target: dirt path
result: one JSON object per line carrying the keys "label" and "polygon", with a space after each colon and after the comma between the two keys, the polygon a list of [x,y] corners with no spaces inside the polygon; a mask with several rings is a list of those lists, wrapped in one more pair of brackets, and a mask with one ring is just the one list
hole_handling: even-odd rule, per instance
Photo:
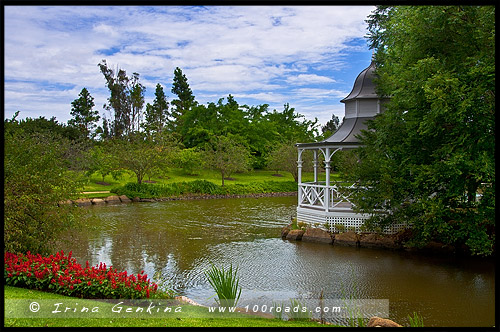
{"label": "dirt path", "polygon": [[90,191],[88,192],[82,192],[82,194],[91,194],[106,193],[110,193],[110,191]]}

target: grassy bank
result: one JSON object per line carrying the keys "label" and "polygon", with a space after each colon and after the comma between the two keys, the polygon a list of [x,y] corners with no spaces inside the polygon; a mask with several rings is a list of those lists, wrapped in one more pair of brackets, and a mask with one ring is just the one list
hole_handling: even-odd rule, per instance
{"label": "grassy bank", "polygon": [[[105,193],[97,193],[81,195],[88,198],[105,197],[113,194],[126,195],[130,197],[153,198],[173,196],[187,194],[237,195],[277,192],[290,192],[297,191],[297,185],[290,173],[284,172],[278,173],[265,170],[256,170],[232,175],[230,179],[225,179],[225,186],[221,187],[221,180],[219,172],[208,170],[202,170],[196,175],[188,175],[181,169],[171,169],[165,177],[145,178],[143,184],[139,186],[133,173],[125,173],[118,179],[114,179],[110,176],[106,176],[104,180],[98,174],[94,174],[88,178],[88,182],[84,188],[84,192],[105,191]],[[304,172],[303,177],[304,182],[313,181],[313,174]]]}
{"label": "grassy bank", "polygon": [[[207,308],[190,305],[181,305],[182,313],[178,313],[175,317],[171,318],[7,318],[6,316],[4,323],[6,327],[320,327],[329,325],[321,325],[316,322],[308,321],[284,321],[276,319],[263,318],[240,313],[226,314],[225,318],[218,318],[209,313]],[[44,292],[33,290],[8,286],[4,286],[5,299],[27,299],[35,301],[38,300],[57,300],[57,302],[69,301],[75,298]],[[97,300],[78,299],[79,305],[91,308],[96,307],[103,308],[106,304]]]}
{"label": "grassy bank", "polygon": [[195,180],[188,182],[178,182],[165,184],[149,183],[144,183],[140,184],[134,183],[128,183],[120,187],[115,187],[110,191],[119,195],[125,195],[131,198],[137,197],[142,198],[159,198],[178,197],[188,195],[208,195],[217,196],[237,195],[260,194],[292,192],[297,192],[297,184],[293,181],[271,181],[257,182],[245,184],[236,184],[221,186],[206,180]]}

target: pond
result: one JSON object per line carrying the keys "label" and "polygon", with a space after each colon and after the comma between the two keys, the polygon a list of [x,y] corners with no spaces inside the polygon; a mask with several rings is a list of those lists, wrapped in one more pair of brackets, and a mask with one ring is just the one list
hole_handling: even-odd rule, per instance
{"label": "pond", "polygon": [[65,252],[73,251],[73,256],[83,265],[88,260],[91,265],[103,262],[120,270],[137,273],[143,270],[151,277],[158,272],[178,294],[186,296],[201,304],[214,305],[214,292],[203,274],[211,265],[238,266],[242,293],[239,306],[268,301],[283,302],[293,298],[319,298],[321,292],[324,299],[340,299],[352,296],[361,299],[386,299],[389,305],[389,318],[403,325],[408,325],[408,315],[416,312],[423,316],[425,326],[493,326],[495,322],[494,307],[495,301],[494,260],[432,256],[391,250],[345,247],[283,240],[280,236],[281,229],[295,216],[296,197],[286,197],[194,200],[97,206],[87,208],[92,215],[84,229],[68,233],[62,246]]}

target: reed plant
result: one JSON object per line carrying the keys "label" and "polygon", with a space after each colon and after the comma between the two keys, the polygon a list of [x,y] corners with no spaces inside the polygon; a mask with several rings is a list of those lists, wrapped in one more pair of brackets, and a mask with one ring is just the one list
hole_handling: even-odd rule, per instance
{"label": "reed plant", "polygon": [[290,320],[299,321],[307,321],[311,320],[312,316],[310,311],[308,310],[306,306],[296,299],[292,299],[291,302],[291,309],[289,314],[289,318]]}
{"label": "reed plant", "polygon": [[238,268],[233,268],[232,263],[227,270],[222,267],[218,267],[211,263],[211,268],[207,271],[205,273],[210,284],[216,293],[217,297],[216,301],[220,307],[234,307],[239,300],[241,293],[241,288],[239,285],[239,277],[237,276],[237,272]]}
{"label": "reed plant", "polygon": [[410,327],[424,327],[423,319],[422,316],[418,315],[418,313],[414,312],[413,315],[413,317],[409,315],[408,316],[410,324]]}

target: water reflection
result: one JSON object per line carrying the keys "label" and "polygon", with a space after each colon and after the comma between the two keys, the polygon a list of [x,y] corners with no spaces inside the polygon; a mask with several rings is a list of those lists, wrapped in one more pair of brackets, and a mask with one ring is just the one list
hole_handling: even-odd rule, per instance
{"label": "water reflection", "polygon": [[322,290],[325,298],[339,299],[353,295],[359,298],[389,300],[391,318],[403,324],[408,324],[407,315],[415,311],[424,316],[425,326],[494,326],[494,265],[492,261],[461,260],[382,250],[332,246],[320,244],[284,241],[279,237],[281,229],[295,213],[296,197],[179,201],[90,207],[89,211],[94,214],[85,229],[68,235],[69,242],[63,250],[73,250],[73,256],[83,263],[87,260],[93,265],[102,262],[133,274],[143,270],[151,277],[157,272],[167,279],[170,287],[202,304],[214,304],[213,293],[203,274],[211,263],[239,266],[240,284],[243,288],[241,302],[250,304],[265,298],[280,301],[298,297],[318,297]]}

